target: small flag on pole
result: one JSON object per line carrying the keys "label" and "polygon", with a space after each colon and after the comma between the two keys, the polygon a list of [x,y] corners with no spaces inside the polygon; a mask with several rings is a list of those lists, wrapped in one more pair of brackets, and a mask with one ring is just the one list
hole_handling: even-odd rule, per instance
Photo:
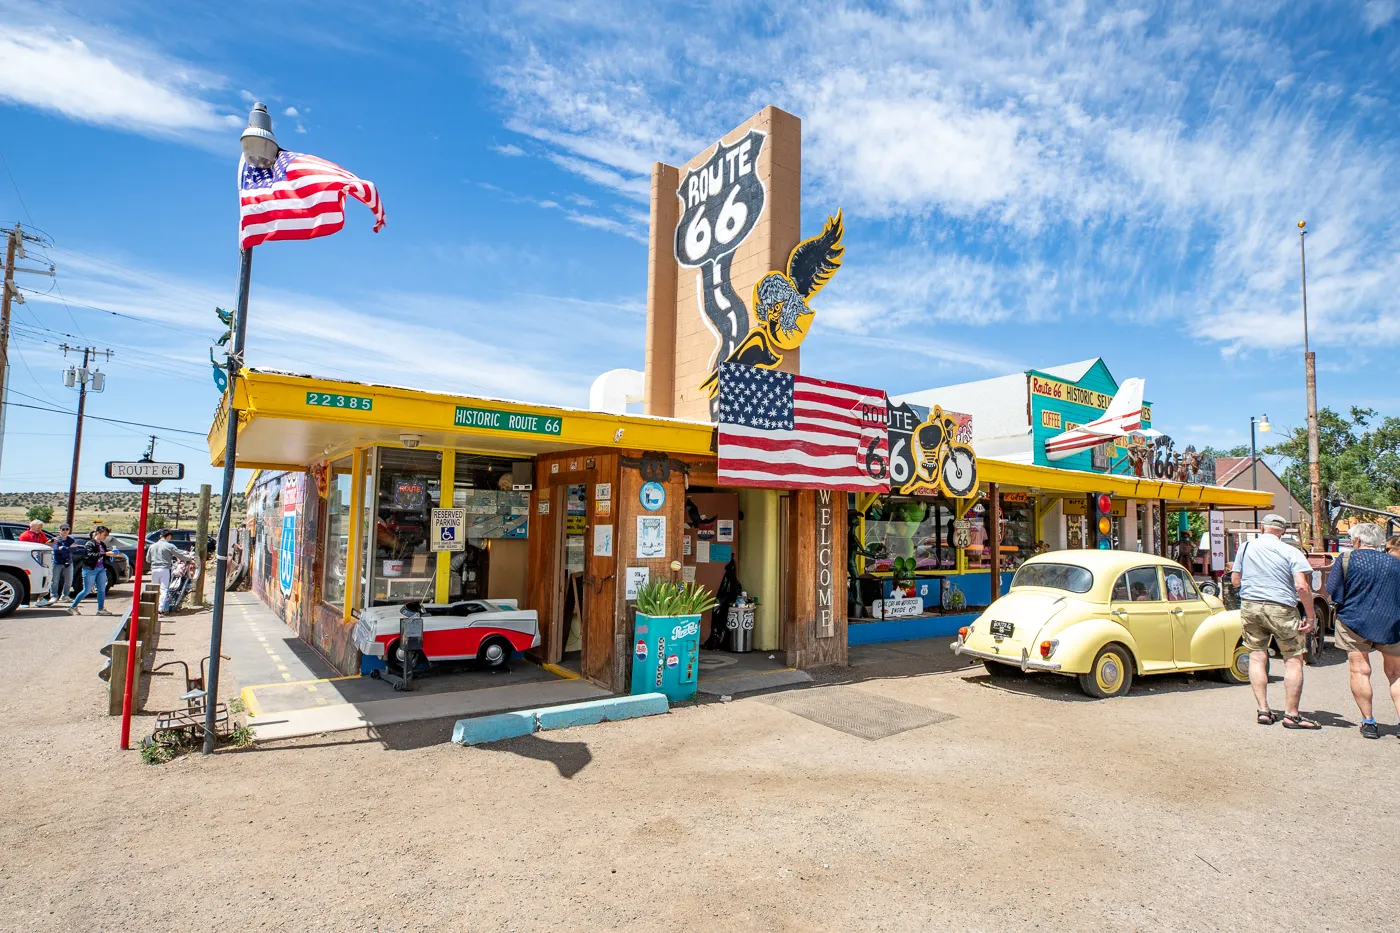
{"label": "small flag on pole", "polygon": [[256,167],[241,158],[239,168],[240,212],[240,245],[245,249],[271,240],[302,240],[333,234],[344,227],[344,212],[347,194],[364,203],[376,216],[375,233],[385,226],[385,214],[376,186],[325,160],[310,155],[283,150],[270,167]]}

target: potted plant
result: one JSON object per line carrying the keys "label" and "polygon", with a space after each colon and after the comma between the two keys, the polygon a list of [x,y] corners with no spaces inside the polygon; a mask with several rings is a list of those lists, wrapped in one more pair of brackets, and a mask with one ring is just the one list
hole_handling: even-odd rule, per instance
{"label": "potted plant", "polygon": [[635,641],[631,689],[632,694],[659,692],[674,700],[690,700],[696,693],[701,614],[715,606],[715,597],[707,588],[694,582],[678,584],[667,581],[654,581],[638,588],[636,600]]}

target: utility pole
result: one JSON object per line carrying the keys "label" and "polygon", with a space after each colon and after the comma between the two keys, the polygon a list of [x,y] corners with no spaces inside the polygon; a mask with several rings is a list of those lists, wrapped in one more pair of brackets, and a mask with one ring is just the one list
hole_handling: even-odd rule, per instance
{"label": "utility pole", "polygon": [[1310,350],[1308,331],[1308,319],[1306,291],[1306,256],[1305,252],[1306,220],[1297,222],[1300,233],[1300,257],[1305,357],[1309,476],[1312,522],[1312,547],[1317,550],[1325,546],[1320,474],[1320,444],[1317,407],[1315,353]]}
{"label": "utility pole", "polygon": [[180,526],[183,489],[181,487],[177,487],[177,498],[175,518],[175,522],[174,526],[177,530]]}
{"label": "utility pole", "polygon": [[3,282],[0,286],[0,458],[2,458],[5,426],[8,407],[9,380],[8,375],[8,343],[10,332],[11,302],[23,304],[25,300],[14,284],[14,273],[21,272],[53,276],[55,272],[51,264],[48,269],[15,268],[15,260],[27,258],[24,249],[24,241],[40,242],[40,238],[31,234],[26,234],[17,222],[12,230],[7,231],[6,255],[4,269]]}
{"label": "utility pole", "polygon": [[[76,369],[71,367],[65,372],[65,386],[78,388],[80,393],[76,418],[74,447],[66,519],[71,528],[74,521],[86,396],[91,385],[93,391],[99,392],[105,390],[105,375],[98,371],[89,371],[89,363],[99,353],[105,353],[107,360],[111,357],[111,350],[100,350],[94,347],[84,347],[82,366]],[[61,346],[66,356],[70,350],[75,352],[79,349],[65,344]]]}
{"label": "utility pole", "polygon": [[208,536],[211,489],[210,484],[202,484],[200,488],[196,526],[196,543],[195,552],[198,556],[196,579],[194,584],[197,604],[203,606],[207,604],[205,598],[205,582],[207,557],[206,544]]}

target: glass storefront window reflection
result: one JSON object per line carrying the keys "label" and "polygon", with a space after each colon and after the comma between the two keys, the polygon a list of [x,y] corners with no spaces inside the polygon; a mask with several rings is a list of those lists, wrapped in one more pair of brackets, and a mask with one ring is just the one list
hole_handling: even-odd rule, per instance
{"label": "glass storefront window reflection", "polygon": [[378,605],[433,597],[436,562],[429,548],[430,511],[439,505],[442,463],[439,452],[381,448],[378,453],[379,465],[376,490],[373,577],[373,604]]}
{"label": "glass storefront window reflection", "polygon": [[351,474],[351,459],[347,457],[330,464],[327,495],[327,515],[322,586],[322,600],[336,606],[343,605],[345,599],[351,522],[351,497],[353,478]]}
{"label": "glass storefront window reflection", "polygon": [[956,568],[956,552],[951,543],[951,533],[955,512],[950,502],[897,496],[882,496],[867,510],[865,522],[866,573],[891,572],[895,558],[914,558],[916,571],[951,570]]}

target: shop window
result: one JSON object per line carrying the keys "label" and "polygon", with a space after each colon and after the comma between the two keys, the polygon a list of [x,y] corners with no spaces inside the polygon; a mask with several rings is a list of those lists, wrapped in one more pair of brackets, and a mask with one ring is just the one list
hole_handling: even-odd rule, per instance
{"label": "shop window", "polygon": [[971,569],[990,569],[990,557],[989,542],[990,538],[989,511],[983,502],[979,502],[967,510],[965,517],[970,522],[970,534],[969,545],[966,549],[966,557],[967,567]]}
{"label": "shop window", "polygon": [[323,551],[324,559],[322,583],[322,599],[331,605],[342,606],[346,596],[351,518],[351,498],[353,479],[350,457],[330,463],[327,494],[327,512],[326,531]]}
{"label": "shop window", "polygon": [[523,578],[523,566],[516,567],[525,560],[525,542],[529,528],[529,492],[512,490],[515,460],[459,454],[455,460],[453,506],[466,510],[466,546],[450,560],[449,595],[450,600],[486,598],[520,598],[524,594],[504,584],[507,579]]}
{"label": "shop window", "polygon": [[1024,561],[1035,555],[1037,540],[1035,524],[1035,499],[1025,497],[1020,501],[1008,502],[1004,495],[1001,507],[1001,569],[1008,570],[1019,568]]}
{"label": "shop window", "polygon": [[411,599],[430,599],[434,596],[435,560],[429,549],[430,510],[438,506],[442,463],[440,452],[381,448],[376,490],[373,577],[373,604],[398,603]]}
{"label": "shop window", "polygon": [[1195,599],[1199,596],[1191,578],[1183,569],[1169,568],[1163,568],[1166,592],[1168,601],[1177,602]]}
{"label": "shop window", "polygon": [[1161,594],[1156,567],[1143,567],[1131,570],[1119,577],[1114,586],[1111,596],[1113,601],[1161,601]]}
{"label": "shop window", "polygon": [[952,503],[946,500],[918,499],[910,497],[882,496],[866,512],[865,525],[866,573],[891,573],[895,558],[914,558],[916,571],[951,570],[956,568],[956,551],[952,545],[952,526],[956,516]]}

